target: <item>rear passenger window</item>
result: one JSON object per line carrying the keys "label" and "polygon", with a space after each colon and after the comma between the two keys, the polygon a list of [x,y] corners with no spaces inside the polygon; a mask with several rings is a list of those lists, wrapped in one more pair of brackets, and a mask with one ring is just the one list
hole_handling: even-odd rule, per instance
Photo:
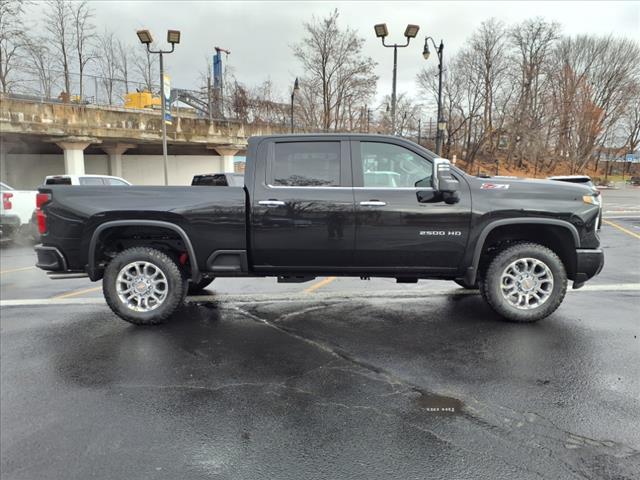
{"label": "rear passenger window", "polygon": [[287,143],[275,143],[275,156],[272,166],[272,186],[316,186],[327,187],[340,185],[340,142],[291,142]]}
{"label": "rear passenger window", "polygon": [[79,184],[82,185],[104,185],[102,178],[90,177],[81,177],[79,180]]}

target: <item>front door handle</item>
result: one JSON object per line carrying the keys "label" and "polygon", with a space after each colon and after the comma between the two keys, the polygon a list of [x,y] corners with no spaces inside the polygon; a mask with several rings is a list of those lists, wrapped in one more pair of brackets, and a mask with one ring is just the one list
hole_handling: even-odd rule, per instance
{"label": "front door handle", "polygon": [[386,202],[382,201],[372,200],[370,201],[361,201],[360,204],[362,206],[386,206]]}
{"label": "front door handle", "polygon": [[257,203],[260,205],[271,207],[274,206],[284,206],[285,202],[284,201],[274,200],[262,200]]}

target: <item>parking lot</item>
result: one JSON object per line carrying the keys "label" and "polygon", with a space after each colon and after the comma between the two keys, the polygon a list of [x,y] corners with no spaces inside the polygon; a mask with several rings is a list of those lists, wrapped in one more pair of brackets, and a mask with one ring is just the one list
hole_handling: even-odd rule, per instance
{"label": "parking lot", "polygon": [[289,478],[404,478],[631,479],[640,477],[640,188],[604,191],[605,222],[600,236],[607,260],[603,272],[581,290],[571,291],[557,313],[534,325],[503,323],[477,295],[450,282],[423,281],[413,285],[380,278],[367,281],[329,277],[302,284],[277,284],[274,279],[216,279],[207,295],[193,298],[170,324],[151,328],[134,327],[116,318],[104,303],[100,286],[85,279],[53,281],[33,266],[34,256],[30,246],[3,246],[1,253],[1,471],[4,479]]}

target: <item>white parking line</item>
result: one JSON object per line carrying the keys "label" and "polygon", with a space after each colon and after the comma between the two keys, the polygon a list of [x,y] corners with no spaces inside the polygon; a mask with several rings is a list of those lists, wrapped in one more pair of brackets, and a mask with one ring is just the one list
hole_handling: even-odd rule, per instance
{"label": "white parking line", "polygon": [[[240,294],[236,295],[230,294],[195,296],[186,298],[187,303],[203,302],[254,303],[289,302],[304,302],[325,300],[373,299],[382,297],[380,291],[367,291],[356,290],[352,291],[324,292],[311,296],[303,293],[263,294]],[[96,305],[105,303],[104,299],[100,297],[93,298],[63,298],[0,300],[0,307],[58,305]],[[478,290],[452,289],[436,289],[430,288],[425,290],[414,289],[406,291],[398,291],[388,292],[390,297],[397,299],[423,298],[427,296],[449,296],[472,295],[478,294]],[[602,292],[613,291],[617,292],[630,291],[640,291],[640,283],[624,283],[620,284],[588,285],[578,290],[568,289],[569,293],[592,292]]]}

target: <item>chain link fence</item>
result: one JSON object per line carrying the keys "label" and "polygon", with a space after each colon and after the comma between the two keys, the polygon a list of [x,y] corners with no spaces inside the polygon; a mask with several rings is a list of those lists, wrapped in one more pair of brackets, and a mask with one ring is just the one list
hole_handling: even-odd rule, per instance
{"label": "chain link fence", "polygon": [[38,101],[101,105],[102,106],[124,106],[126,93],[149,91],[158,96],[159,88],[157,83],[150,84],[131,80],[99,76],[87,73],[82,75],[76,72],[68,72],[69,87],[67,92],[65,75],[63,71],[51,69],[41,69],[25,66],[19,66],[12,69],[2,92],[21,98],[30,99]]}

